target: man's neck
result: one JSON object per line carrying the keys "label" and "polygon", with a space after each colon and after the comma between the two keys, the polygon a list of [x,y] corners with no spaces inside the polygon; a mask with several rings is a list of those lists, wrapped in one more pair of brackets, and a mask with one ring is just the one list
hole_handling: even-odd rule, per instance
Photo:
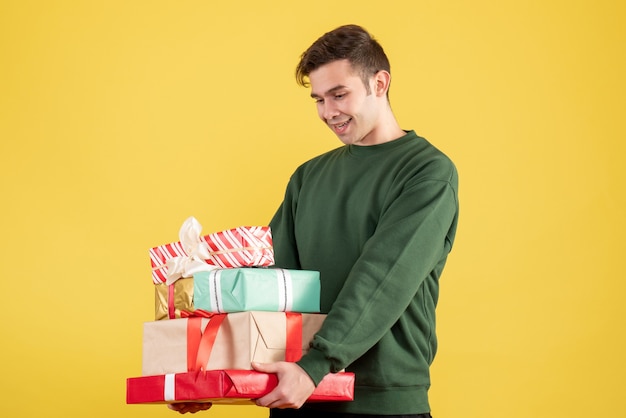
{"label": "man's neck", "polygon": [[406,133],[399,125],[393,113],[389,110],[383,114],[375,127],[360,144],[354,144],[356,145],[367,146],[380,144],[392,141],[405,135]]}

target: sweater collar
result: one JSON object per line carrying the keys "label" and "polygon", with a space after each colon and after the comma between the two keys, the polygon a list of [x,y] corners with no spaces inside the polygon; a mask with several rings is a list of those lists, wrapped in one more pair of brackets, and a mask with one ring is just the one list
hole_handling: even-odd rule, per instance
{"label": "sweater collar", "polygon": [[346,146],[349,154],[356,156],[367,156],[389,151],[401,147],[405,144],[417,138],[416,133],[412,130],[405,131],[405,135],[396,139],[381,144],[365,146],[351,144]]}

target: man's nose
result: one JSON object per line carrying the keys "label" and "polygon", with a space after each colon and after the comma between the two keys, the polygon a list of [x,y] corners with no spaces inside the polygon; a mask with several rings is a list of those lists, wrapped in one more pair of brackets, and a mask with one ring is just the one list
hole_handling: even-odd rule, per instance
{"label": "man's nose", "polygon": [[323,111],[323,118],[326,120],[330,120],[339,115],[340,113],[335,105],[330,101],[328,101],[324,102],[322,113]]}

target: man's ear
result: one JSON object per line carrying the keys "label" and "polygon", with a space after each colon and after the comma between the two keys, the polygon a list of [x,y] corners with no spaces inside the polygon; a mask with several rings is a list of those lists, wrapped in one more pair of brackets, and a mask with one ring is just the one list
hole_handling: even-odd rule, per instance
{"label": "man's ear", "polygon": [[377,96],[381,97],[386,95],[390,85],[391,77],[390,73],[384,70],[381,70],[375,74],[373,78],[374,86],[374,91]]}

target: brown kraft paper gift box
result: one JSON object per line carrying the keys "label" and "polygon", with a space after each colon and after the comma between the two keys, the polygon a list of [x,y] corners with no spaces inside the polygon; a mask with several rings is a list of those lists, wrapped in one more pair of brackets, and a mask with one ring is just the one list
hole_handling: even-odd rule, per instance
{"label": "brown kraft paper gift box", "polygon": [[[224,314],[224,319],[217,332],[207,365],[200,366],[205,370],[220,370],[227,369],[252,370],[251,361],[265,363],[285,360],[287,341],[287,314],[283,312],[246,311],[246,312]],[[143,339],[143,363],[142,372],[143,376],[188,372],[188,360],[195,361],[195,359],[188,359],[187,328],[190,317],[163,321],[144,322]],[[320,314],[296,314],[302,317],[301,344],[302,354],[306,353],[315,333],[320,329],[326,315]],[[204,330],[210,319],[201,317],[201,329]]]}

